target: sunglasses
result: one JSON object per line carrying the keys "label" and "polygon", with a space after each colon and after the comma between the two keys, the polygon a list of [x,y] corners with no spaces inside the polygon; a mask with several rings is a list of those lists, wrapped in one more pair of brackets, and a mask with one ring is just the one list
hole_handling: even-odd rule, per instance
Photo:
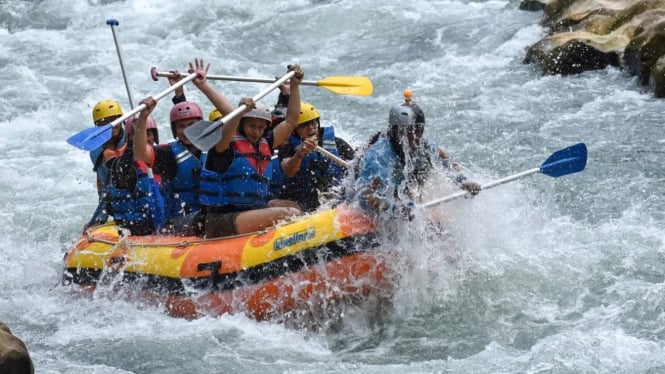
{"label": "sunglasses", "polygon": [[319,124],[315,121],[310,121],[303,123],[298,126],[299,127],[297,128],[302,130],[307,128],[310,126],[315,126],[315,127]]}

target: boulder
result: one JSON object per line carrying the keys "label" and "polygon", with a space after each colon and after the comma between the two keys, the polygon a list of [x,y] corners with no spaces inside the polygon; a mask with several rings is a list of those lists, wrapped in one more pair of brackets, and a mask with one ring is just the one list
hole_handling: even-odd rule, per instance
{"label": "boulder", "polygon": [[575,32],[554,35],[543,39],[529,49],[524,62],[537,64],[543,74],[559,74],[564,75],[577,74],[587,70],[602,69],[609,65],[618,66],[619,58],[612,43],[620,43],[616,40],[610,39],[604,41],[604,51],[590,45],[589,38],[599,37],[594,34],[583,32]]}
{"label": "boulder", "polygon": [[656,24],[636,35],[626,47],[624,51],[623,64],[626,70],[632,74],[637,75],[642,85],[648,85],[652,69],[655,65],[657,60],[665,54],[665,20]]}
{"label": "boulder", "polygon": [[25,345],[20,339],[13,335],[8,327],[4,323],[0,322],[0,373],[5,374],[24,374],[28,373],[33,374],[34,370],[33,364]]}
{"label": "boulder", "polygon": [[627,72],[638,76],[641,84],[650,86],[659,98],[663,95],[663,63],[660,59],[665,53],[665,0],[524,0],[524,7],[538,8],[537,3],[544,4],[544,16],[542,24],[550,28],[550,35],[539,41],[528,49],[524,62],[536,64],[543,74],[576,74],[587,70],[600,69],[610,65],[623,67]]}
{"label": "boulder", "polygon": [[655,96],[659,98],[665,98],[665,56],[661,56],[657,61],[651,71],[649,82],[649,88],[653,91]]}
{"label": "boulder", "polygon": [[524,0],[520,3],[519,8],[520,10],[531,11],[543,11],[545,7],[549,1],[547,0]]}

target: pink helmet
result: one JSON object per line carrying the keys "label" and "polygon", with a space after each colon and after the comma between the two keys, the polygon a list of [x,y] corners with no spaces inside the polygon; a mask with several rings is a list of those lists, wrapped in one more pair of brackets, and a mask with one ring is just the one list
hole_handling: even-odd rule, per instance
{"label": "pink helmet", "polygon": [[[138,121],[138,117],[129,117],[125,122],[125,130],[127,138],[131,138],[133,134],[133,126],[135,121]],[[147,119],[147,124],[146,129],[148,130],[155,129],[155,141],[158,145],[159,141],[159,137],[158,130],[156,122],[150,114]]]}
{"label": "pink helmet", "polygon": [[177,138],[174,123],[178,121],[183,120],[195,118],[201,120],[203,119],[203,115],[201,110],[199,106],[195,103],[191,102],[182,102],[175,105],[172,109],[170,113],[170,120],[171,128],[174,138]]}

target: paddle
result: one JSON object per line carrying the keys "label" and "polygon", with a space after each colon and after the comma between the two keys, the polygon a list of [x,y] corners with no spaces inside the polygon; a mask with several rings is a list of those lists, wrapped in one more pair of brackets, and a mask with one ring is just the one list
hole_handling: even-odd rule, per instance
{"label": "paddle", "polygon": [[[539,168],[535,168],[482,185],[482,190],[490,189],[499,185],[537,173],[542,173],[551,177],[558,177],[575,173],[581,171],[585,168],[587,160],[587,149],[585,143],[579,143],[574,145],[560,150],[552,154]],[[432,207],[448,201],[469,195],[467,191],[461,191],[451,195],[422,204],[421,207],[426,208]]]}
{"label": "paddle", "polygon": [[[217,131],[220,127],[232,120],[247,109],[247,106],[243,104],[227,115],[216,121],[209,121],[201,120],[186,128],[184,132],[189,141],[199,149],[205,152],[209,150],[219,142],[222,138],[221,131]],[[296,71],[291,71],[283,76],[252,98],[256,102],[264,97],[294,75]]]}
{"label": "paddle", "polygon": [[[67,139],[68,143],[78,148],[89,151],[96,149],[108,141],[111,137],[113,127],[146,108],[146,104],[140,104],[138,106],[107,125],[85,129]],[[197,77],[197,73],[192,73],[163,91],[153,96],[156,102],[176,89],[191,81]]]}
{"label": "paddle", "polygon": [[344,160],[330,152],[319,146],[316,146],[315,150],[320,153],[327,157],[339,165],[345,168],[348,168],[348,163]]}
{"label": "paddle", "polygon": [[119,21],[115,19],[107,19],[106,24],[110,26],[112,32],[115,45],[121,69],[122,74],[126,89],[131,109],[134,108],[134,102],[128,82],[126,71],[124,64],[120,47],[116,33],[115,26],[119,26]]}
{"label": "paddle", "polygon": [[[318,86],[326,89],[334,93],[343,95],[370,96],[373,91],[373,85],[369,78],[361,76],[331,76],[318,81],[302,81],[300,85]],[[245,77],[214,75],[207,75],[207,79],[214,80],[220,80],[246,82],[273,83],[277,79],[269,78]],[[166,72],[158,72],[154,66],[151,70],[152,79],[156,81],[160,77],[172,77],[173,74]]]}

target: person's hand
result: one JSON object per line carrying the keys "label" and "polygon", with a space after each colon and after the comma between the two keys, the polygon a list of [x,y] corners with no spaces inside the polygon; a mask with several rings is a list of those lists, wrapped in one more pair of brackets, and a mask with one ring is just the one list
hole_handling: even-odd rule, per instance
{"label": "person's hand", "polygon": [[142,110],[139,117],[147,117],[153,111],[157,104],[157,102],[152,96],[148,96],[150,97],[145,98],[140,101],[140,104],[144,104],[146,108]]}
{"label": "person's hand", "polygon": [[170,86],[175,84],[183,78],[183,75],[177,70],[171,70],[169,71],[170,75],[167,78]]}
{"label": "person's hand", "polygon": [[298,146],[298,148],[295,154],[296,157],[301,159],[305,157],[309,154],[315,149],[317,145],[317,141],[316,137],[310,137],[312,138],[307,138],[303,140],[302,144]]}
{"label": "person's hand", "polygon": [[245,104],[246,108],[243,112],[243,113],[247,113],[254,109],[256,105],[256,104],[252,98],[242,98],[239,102],[239,107]]}
{"label": "person's hand", "polygon": [[[175,84],[183,78],[182,74],[177,70],[170,70],[169,72],[170,74],[167,79],[168,79],[169,85],[172,85],[171,86]],[[184,95],[184,88],[185,87],[181,86],[179,88],[175,89],[174,93],[176,97],[180,97],[180,96]]]}
{"label": "person's hand", "polygon": [[290,85],[294,84],[300,84],[300,83],[304,77],[304,73],[300,66],[297,64],[293,64],[295,65],[288,65],[287,70],[288,72],[293,71],[295,72],[293,78],[289,80]]}
{"label": "person's hand", "polygon": [[206,78],[208,70],[209,70],[210,64],[205,65],[203,59],[196,58],[193,65],[191,61],[189,64],[189,70],[188,70],[190,74],[197,73],[197,77],[193,79],[193,83],[198,87],[206,83]]}
{"label": "person's hand", "polygon": [[481,185],[475,182],[466,182],[462,183],[461,188],[467,191],[472,195],[477,195],[481,190]]}

